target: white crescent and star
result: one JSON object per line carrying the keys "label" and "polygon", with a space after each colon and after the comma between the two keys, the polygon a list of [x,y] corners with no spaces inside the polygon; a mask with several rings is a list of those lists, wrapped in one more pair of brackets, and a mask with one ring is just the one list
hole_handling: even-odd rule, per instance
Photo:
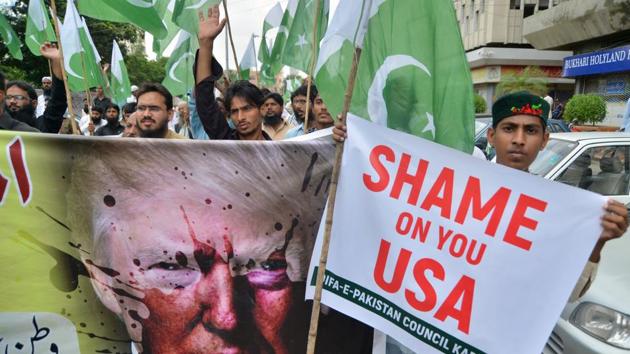
{"label": "white crescent and star", "polygon": [[[367,108],[370,119],[374,122],[383,126],[387,126],[387,120],[388,116],[387,107],[383,93],[386,86],[387,80],[392,71],[408,66],[413,66],[418,68],[422,71],[426,73],[428,77],[431,77],[431,73],[425,65],[411,56],[407,55],[393,55],[386,58],[375,74],[371,85],[368,91],[367,104]],[[434,139],[435,137],[435,127],[432,114],[428,112],[426,114],[428,122],[423,132],[431,132]]]}
{"label": "white crescent and star", "polygon": [[169,71],[169,77],[176,82],[183,83],[183,81],[179,80],[175,75],[175,71],[181,62],[189,57],[193,57],[194,59],[194,55],[191,53],[187,53],[183,55],[174,63]]}
{"label": "white crescent and star", "polygon": [[155,4],[155,0],[150,0],[152,1],[147,2],[143,0],[127,0],[127,2],[137,7],[145,8],[149,8],[154,6]]}

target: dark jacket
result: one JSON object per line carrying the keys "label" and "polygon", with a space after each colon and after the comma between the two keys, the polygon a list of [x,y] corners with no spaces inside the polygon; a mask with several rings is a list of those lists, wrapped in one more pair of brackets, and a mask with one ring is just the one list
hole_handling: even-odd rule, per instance
{"label": "dark jacket", "polygon": [[32,127],[27,124],[14,119],[4,110],[0,116],[0,130],[20,131],[25,132],[38,132],[40,131]]}
{"label": "dark jacket", "polygon": [[[212,75],[195,85],[195,90],[196,108],[198,115],[209,138],[215,140],[240,140],[237,131],[229,126],[224,116],[221,112],[215,98],[214,91],[215,82],[223,76],[223,69],[216,59],[212,57],[211,69]],[[193,71],[196,77],[196,72],[198,56],[196,55]],[[265,140],[273,140],[263,130],[262,134]]]}
{"label": "dark jacket", "polygon": [[64,119],[64,115],[67,109],[67,100],[65,88],[63,81],[53,76],[53,81],[51,91],[51,96],[47,103],[45,111],[41,116],[37,118],[37,127],[41,132],[57,134],[60,129]]}

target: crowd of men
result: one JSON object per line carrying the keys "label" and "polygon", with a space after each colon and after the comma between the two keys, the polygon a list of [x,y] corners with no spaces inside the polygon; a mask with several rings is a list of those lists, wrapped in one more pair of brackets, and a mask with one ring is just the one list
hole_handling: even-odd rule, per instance
{"label": "crowd of men", "polygon": [[[248,81],[236,81],[223,90],[218,98],[215,94],[218,82],[223,76],[223,68],[213,56],[214,41],[225,25],[225,21],[220,21],[218,8],[211,8],[207,19],[200,19],[199,32],[199,48],[194,68],[195,86],[189,100],[175,104],[173,96],[163,85],[156,83],[145,83],[133,91],[133,98],[121,108],[105,96],[103,88],[99,86],[91,103],[85,102],[84,115],[76,121],[81,133],[87,136],[109,136],[176,139],[251,140],[282,140],[325,129],[331,129],[336,142],[342,142],[348,137],[343,122],[335,123],[316,87],[304,85],[291,93],[290,107],[286,107],[281,95],[260,88]],[[0,73],[0,130],[53,133],[69,132],[68,124],[63,124],[66,119],[67,104],[59,52],[53,45],[45,44],[40,53],[51,63],[52,77],[42,78],[43,95],[39,97],[31,85],[22,81],[7,81]],[[493,106],[493,126],[488,131],[488,140],[496,149],[497,163],[526,171],[550,138],[546,125],[550,107],[542,98],[526,93],[520,93],[499,99]],[[611,200],[604,207],[606,212],[602,218],[602,234],[590,257],[590,262],[575,290],[575,298],[582,295],[591,283],[605,243],[624,234],[628,226],[626,209],[624,205]],[[539,111],[517,110],[513,107],[542,107]],[[307,103],[311,108],[306,119]]]}

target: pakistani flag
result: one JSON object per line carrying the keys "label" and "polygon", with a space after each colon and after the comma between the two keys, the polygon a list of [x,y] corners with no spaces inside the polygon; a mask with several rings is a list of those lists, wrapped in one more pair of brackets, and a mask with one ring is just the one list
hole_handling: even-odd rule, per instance
{"label": "pakistani flag", "polygon": [[61,27],[61,42],[63,50],[64,64],[67,75],[69,87],[74,92],[81,92],[86,90],[93,86],[102,85],[102,77],[100,67],[100,58],[93,44],[91,37],[83,19],[78,13],[73,0],[68,0],[63,24]]}
{"label": "pakistani flag", "polygon": [[271,69],[265,75],[273,77],[282,69],[282,65],[281,61],[284,48],[293,20],[297,10],[299,0],[289,0],[281,21],[270,56],[269,61],[271,64]]}
{"label": "pakistani flag", "polygon": [[249,80],[250,76],[250,68],[257,68],[257,60],[255,52],[255,46],[253,34],[250,39],[249,43],[239,64],[241,72],[241,79],[245,80]]}
{"label": "pakistani flag", "polygon": [[198,43],[197,38],[184,30],[180,30],[175,38],[176,44],[175,48],[166,65],[166,75],[162,84],[167,87],[174,96],[180,96],[186,94],[188,90],[194,87],[193,68],[195,52],[198,47]]}
{"label": "pakistani flag", "polygon": [[172,21],[173,13],[175,6],[176,0],[156,0],[155,8],[159,15],[163,20],[167,30],[167,35],[163,38],[159,38],[153,37],[153,43],[152,50],[156,53],[158,58],[162,57],[164,51],[168,45],[168,44],[172,42],[179,30],[179,27]]}
{"label": "pakistani flag", "polygon": [[283,15],[281,4],[276,2],[276,5],[269,11],[264,20],[263,26],[261,43],[259,47],[258,59],[261,61],[262,65],[259,74],[259,80],[264,85],[270,86],[274,84],[275,80],[274,75],[271,71],[272,67],[271,62],[271,50],[267,38],[267,32],[272,29],[280,26]]}
{"label": "pakistani flag", "polygon": [[152,34],[154,37],[161,38],[167,35],[167,30],[162,20],[154,7],[157,0],[79,0],[78,5],[81,14],[93,18],[108,21],[133,24]]}
{"label": "pakistani flag", "polygon": [[15,32],[5,17],[0,12],[0,34],[3,40],[4,44],[7,48],[12,57],[18,60],[22,60],[23,58],[22,53],[20,48],[21,44]]}
{"label": "pakistani flag", "polygon": [[116,41],[114,39],[111,60],[111,78],[110,83],[113,101],[120,106],[124,105],[127,99],[131,94],[130,82],[122,54]]}
{"label": "pakistani flag", "polygon": [[43,43],[56,41],[56,36],[51,22],[48,16],[43,0],[30,0],[29,3],[25,36],[25,43],[32,53],[37,56],[41,56],[40,48]]}
{"label": "pakistani flag", "polygon": [[[329,0],[300,0],[284,48],[282,59],[282,63],[286,65],[303,71],[309,73],[310,66],[313,59],[313,55],[317,56],[320,42],[326,30],[328,22],[329,4]],[[316,15],[318,19],[315,47],[315,52],[313,52],[313,27]],[[315,13],[319,8],[319,14]]]}
{"label": "pakistani flag", "polygon": [[172,17],[173,22],[186,31],[195,34],[198,32],[198,23],[199,17],[198,12],[202,11],[203,15],[207,15],[207,11],[209,7],[219,4],[221,0],[176,0]]}
{"label": "pakistani flag", "polygon": [[355,1],[341,1],[326,36],[322,41],[315,77],[319,92],[335,117],[341,111],[355,44],[363,48],[351,105],[350,112],[366,119],[470,153],[473,147],[474,117],[472,82],[452,2],[439,0],[359,0]]}

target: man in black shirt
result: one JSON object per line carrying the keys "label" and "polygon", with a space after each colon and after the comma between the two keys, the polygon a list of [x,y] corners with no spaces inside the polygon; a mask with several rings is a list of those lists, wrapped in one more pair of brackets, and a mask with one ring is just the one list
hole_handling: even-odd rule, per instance
{"label": "man in black shirt", "polygon": [[94,136],[103,136],[120,135],[124,132],[124,127],[120,123],[119,119],[120,113],[119,107],[115,104],[111,103],[107,108],[105,112],[105,117],[107,124],[99,128],[95,132]]}

